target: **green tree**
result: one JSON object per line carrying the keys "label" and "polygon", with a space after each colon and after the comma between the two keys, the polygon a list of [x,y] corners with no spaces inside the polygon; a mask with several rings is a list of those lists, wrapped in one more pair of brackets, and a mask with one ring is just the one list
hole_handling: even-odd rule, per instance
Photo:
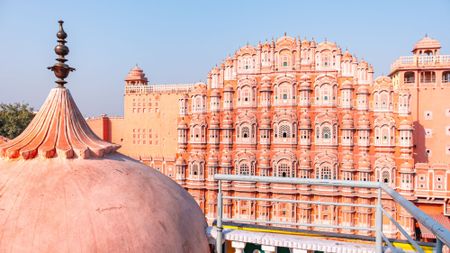
{"label": "green tree", "polygon": [[0,103],[0,135],[12,139],[18,136],[28,125],[34,117],[33,108],[27,104],[17,103],[6,104]]}

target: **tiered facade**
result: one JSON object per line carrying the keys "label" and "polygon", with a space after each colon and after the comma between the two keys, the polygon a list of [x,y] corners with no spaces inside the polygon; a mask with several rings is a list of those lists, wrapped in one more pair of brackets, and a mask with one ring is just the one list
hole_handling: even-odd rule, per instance
{"label": "tiered facade", "polygon": [[[373,69],[367,62],[358,60],[348,52],[343,52],[336,44],[329,42],[318,43],[284,36],[272,42],[242,48],[209,73],[208,84],[196,84],[185,97],[179,97],[178,148],[175,179],[192,194],[211,222],[216,217],[217,183],[212,179],[215,173],[288,177],[373,181],[378,180],[388,184],[413,200],[414,173],[412,127],[408,90],[398,89],[394,91],[390,78],[380,77],[373,81]],[[374,211],[363,208],[299,204],[273,203],[227,200],[224,209],[224,216],[259,222],[270,220],[366,227],[374,221]],[[356,203],[374,203],[376,194],[367,189],[335,189],[305,186],[300,187],[262,184],[237,183],[224,185],[226,195],[270,198]],[[412,233],[414,225],[412,219],[393,203],[386,201],[389,211]],[[395,231],[388,223],[385,231],[391,230],[391,236],[395,236]],[[346,231],[361,234],[361,231]]]}
{"label": "tiered facade", "polygon": [[[242,48],[209,73],[207,84],[150,85],[141,68],[134,67],[125,79],[124,117],[103,117],[87,120],[95,132],[106,140],[123,145],[120,151],[150,165],[180,183],[193,195],[211,222],[215,218],[217,186],[212,177],[214,173],[222,173],[371,181],[380,180],[387,183],[413,201],[426,212],[444,220],[450,213],[450,108],[448,101],[450,85],[450,56],[440,54],[440,43],[426,36],[415,45],[412,56],[402,57],[393,63],[390,77],[379,77],[374,82],[372,67],[363,61],[359,61],[348,52],[343,52],[332,42],[303,41],[285,36],[276,41]],[[227,200],[225,216],[258,221],[278,220],[362,226],[374,221],[374,212],[363,208],[259,203]],[[295,188],[260,184],[254,185],[242,184],[225,185],[225,194],[232,195],[362,203],[374,203],[374,194],[368,190],[316,188],[306,187]],[[415,228],[410,217],[388,200],[385,204],[410,232]]]}

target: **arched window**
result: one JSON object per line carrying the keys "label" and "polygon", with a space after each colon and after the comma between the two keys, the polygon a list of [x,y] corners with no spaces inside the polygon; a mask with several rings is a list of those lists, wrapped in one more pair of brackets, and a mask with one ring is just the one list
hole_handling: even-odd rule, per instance
{"label": "arched window", "polygon": [[415,73],[413,72],[406,72],[404,76],[404,83],[414,83],[415,81]]}
{"label": "arched window", "polygon": [[250,104],[252,100],[252,91],[250,87],[246,86],[241,89],[240,96],[240,100],[242,104]]}
{"label": "arched window", "polygon": [[282,65],[283,67],[287,67],[288,65],[288,57],[287,56],[283,56],[282,59]]}
{"label": "arched window", "polygon": [[450,81],[450,71],[444,71],[442,74],[442,82],[445,83],[449,83]]}
{"label": "arched window", "polygon": [[192,175],[196,176],[199,174],[199,170],[198,166],[199,168],[198,164],[194,164],[192,167]]}
{"label": "arched window", "polygon": [[378,103],[379,107],[379,109],[385,110],[389,109],[389,102],[390,104],[389,97],[389,93],[386,91],[381,91],[378,97],[379,99]]}
{"label": "arched window", "polygon": [[277,173],[279,177],[291,177],[291,169],[289,164],[285,162],[278,164],[278,173]]}
{"label": "arched window", "polygon": [[196,125],[191,128],[191,139],[194,141],[200,141],[201,133],[201,127],[198,125]]}
{"label": "arched window", "polygon": [[275,87],[277,89],[275,90],[276,98],[275,96],[277,103],[287,103],[292,102],[291,99],[293,98],[292,94],[293,88],[292,84],[288,82],[284,82],[279,85]]}
{"label": "arched window", "polygon": [[382,141],[381,139],[381,144],[386,145],[388,145],[390,142],[390,130],[388,126],[383,126],[381,130],[381,135]]}
{"label": "arched window", "polygon": [[326,165],[321,168],[321,179],[332,179],[332,175],[331,168],[327,165]]}
{"label": "arched window", "polygon": [[327,53],[323,54],[322,55],[322,67],[326,68],[327,67],[331,65],[330,62],[330,55]]}
{"label": "arched window", "polygon": [[284,139],[285,138],[290,138],[291,136],[291,129],[289,125],[284,124],[279,127],[279,137]]}
{"label": "arched window", "polygon": [[331,132],[330,128],[326,126],[327,127],[323,127],[322,130],[322,138],[326,140],[331,139]]}
{"label": "arched window", "polygon": [[247,163],[242,163],[239,168],[239,175],[250,175],[250,169]]}
{"label": "arched window", "polygon": [[242,138],[249,138],[250,136],[250,132],[249,127],[245,126],[246,127],[242,127],[241,134]]}
{"label": "arched window", "polygon": [[389,171],[386,170],[382,172],[381,178],[381,182],[386,183],[390,183],[390,175]]}

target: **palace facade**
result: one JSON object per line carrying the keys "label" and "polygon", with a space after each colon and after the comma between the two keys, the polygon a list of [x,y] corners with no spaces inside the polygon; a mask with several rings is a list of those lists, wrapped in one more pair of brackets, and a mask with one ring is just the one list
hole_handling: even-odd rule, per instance
{"label": "palace facade", "polygon": [[[423,104],[427,101],[416,99],[413,89],[400,83],[395,70],[387,77],[379,77],[374,80],[372,65],[359,60],[347,51],[343,51],[334,43],[326,41],[320,43],[284,36],[275,41],[243,47],[208,74],[208,83],[173,85],[150,85],[142,70],[135,66],[125,80],[124,116],[116,118],[105,116],[88,120],[91,127],[105,139],[122,145],[120,151],[154,167],[175,180],[192,194],[210,222],[215,218],[217,185],[213,178],[214,173],[349,180],[381,181],[391,186],[412,201],[418,201],[420,180],[416,175],[421,167],[428,172],[437,168],[429,163],[417,164],[417,123],[416,104]],[[374,211],[366,208],[299,204],[269,204],[261,202],[225,200],[224,216],[263,223],[267,220],[330,224],[367,227],[374,222]],[[370,189],[335,189],[304,186],[299,188],[276,185],[235,183],[224,185],[224,194],[254,197],[373,204],[377,196]],[[413,219],[394,203],[385,199],[388,210],[412,235],[415,225]],[[440,213],[447,198],[437,202],[430,198],[419,203],[424,207],[434,206],[433,212]],[[445,168],[441,178],[443,195],[449,196],[447,173]],[[392,224],[385,224],[385,230],[392,238],[398,234]],[[427,197],[433,196],[432,185],[427,183]],[[448,168],[449,156],[444,156],[442,165]],[[359,234],[370,233],[362,231],[344,231]]]}

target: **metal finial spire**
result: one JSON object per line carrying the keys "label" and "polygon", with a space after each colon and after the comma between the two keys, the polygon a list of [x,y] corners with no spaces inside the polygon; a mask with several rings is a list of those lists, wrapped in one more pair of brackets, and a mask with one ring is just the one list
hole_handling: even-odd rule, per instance
{"label": "metal finial spire", "polygon": [[64,79],[68,76],[70,72],[76,70],[64,63],[68,60],[64,58],[69,52],[69,48],[65,45],[67,41],[66,42],[67,35],[63,28],[63,25],[64,21],[60,20],[58,21],[59,25],[59,30],[56,35],[58,39],[57,41],[58,43],[54,50],[58,57],[56,60],[57,62],[52,66],[47,68],[54,72],[55,76],[59,79],[54,82],[57,83],[59,87],[64,87],[64,84],[68,82],[64,81]]}

